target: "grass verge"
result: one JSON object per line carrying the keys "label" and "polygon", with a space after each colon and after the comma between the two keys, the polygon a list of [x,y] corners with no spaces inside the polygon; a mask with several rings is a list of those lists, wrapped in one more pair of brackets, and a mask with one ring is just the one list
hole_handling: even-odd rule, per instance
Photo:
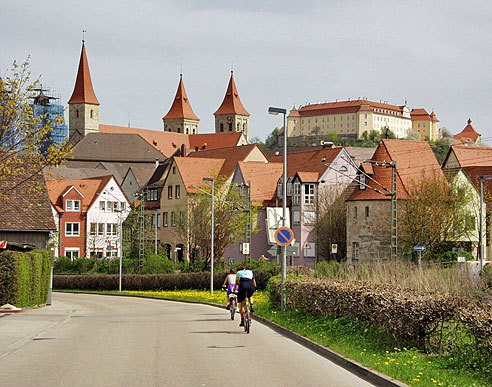
{"label": "grass verge", "polygon": [[[281,312],[270,305],[266,292],[256,292],[255,297],[255,314],[268,319],[298,334],[308,338],[336,352],[361,364],[412,386],[479,387],[487,387],[492,385],[492,378],[489,370],[485,370],[477,366],[476,372],[472,373],[468,370],[474,366],[468,363],[466,354],[450,357],[437,357],[423,353],[413,348],[399,348],[385,332],[377,329],[364,322],[349,320],[344,318],[334,319],[306,315],[295,310]],[[184,291],[123,291],[124,295],[137,295],[179,300],[195,301],[225,305],[226,299],[225,293],[218,291],[212,294],[206,291],[188,290]],[[121,294],[116,291],[96,291],[83,293],[111,294]]]}

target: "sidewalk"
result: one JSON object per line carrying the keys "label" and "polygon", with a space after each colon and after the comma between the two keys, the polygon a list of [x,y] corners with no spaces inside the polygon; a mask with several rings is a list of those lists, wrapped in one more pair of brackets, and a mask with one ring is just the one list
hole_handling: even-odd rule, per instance
{"label": "sidewalk", "polygon": [[53,304],[48,306],[37,308],[24,309],[21,313],[5,314],[0,314],[0,358],[30,341],[34,338],[42,336],[45,331],[66,321],[74,312],[72,306],[53,299]]}

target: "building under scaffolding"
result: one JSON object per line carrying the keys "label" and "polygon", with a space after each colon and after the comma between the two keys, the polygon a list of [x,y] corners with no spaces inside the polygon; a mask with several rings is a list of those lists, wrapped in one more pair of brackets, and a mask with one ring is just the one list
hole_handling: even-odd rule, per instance
{"label": "building under scaffolding", "polygon": [[[45,94],[46,89],[38,88],[39,94],[34,98],[33,107],[33,111],[34,117],[43,117],[39,125],[41,127],[49,123],[53,129],[52,132],[47,135],[47,137],[43,143],[43,147],[42,151],[46,150],[51,144],[55,143],[60,144],[65,142],[68,138],[69,132],[67,124],[64,121],[64,108],[59,102],[61,96],[54,96],[53,92],[51,95]],[[64,122],[59,122],[61,118]]]}

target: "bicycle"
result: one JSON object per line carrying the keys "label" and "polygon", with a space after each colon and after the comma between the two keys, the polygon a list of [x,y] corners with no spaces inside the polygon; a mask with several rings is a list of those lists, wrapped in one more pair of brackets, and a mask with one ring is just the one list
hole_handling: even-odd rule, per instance
{"label": "bicycle", "polygon": [[245,306],[244,327],[244,331],[249,334],[250,333],[251,319],[251,315],[249,307],[249,303],[246,299]]}
{"label": "bicycle", "polygon": [[237,294],[233,293],[232,292],[229,296],[229,302],[230,308],[231,320],[234,320],[234,318],[238,304],[237,303]]}

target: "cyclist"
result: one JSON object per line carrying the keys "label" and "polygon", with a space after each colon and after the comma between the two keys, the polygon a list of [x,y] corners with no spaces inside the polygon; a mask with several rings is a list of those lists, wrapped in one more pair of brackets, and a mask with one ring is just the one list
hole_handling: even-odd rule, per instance
{"label": "cyclist", "polygon": [[234,291],[238,291],[238,301],[241,305],[240,314],[241,312],[241,322],[239,326],[244,326],[245,307],[246,303],[246,298],[248,298],[250,303],[251,309],[250,307],[251,312],[254,312],[252,295],[256,290],[256,282],[252,271],[248,269],[246,265],[240,265],[236,274],[236,281]]}
{"label": "cyclist", "polygon": [[233,292],[235,285],[236,281],[236,277],[235,270],[231,269],[229,274],[226,277],[222,286],[222,288],[226,288],[227,285],[227,305],[225,309],[230,310],[231,305],[229,295]]}

